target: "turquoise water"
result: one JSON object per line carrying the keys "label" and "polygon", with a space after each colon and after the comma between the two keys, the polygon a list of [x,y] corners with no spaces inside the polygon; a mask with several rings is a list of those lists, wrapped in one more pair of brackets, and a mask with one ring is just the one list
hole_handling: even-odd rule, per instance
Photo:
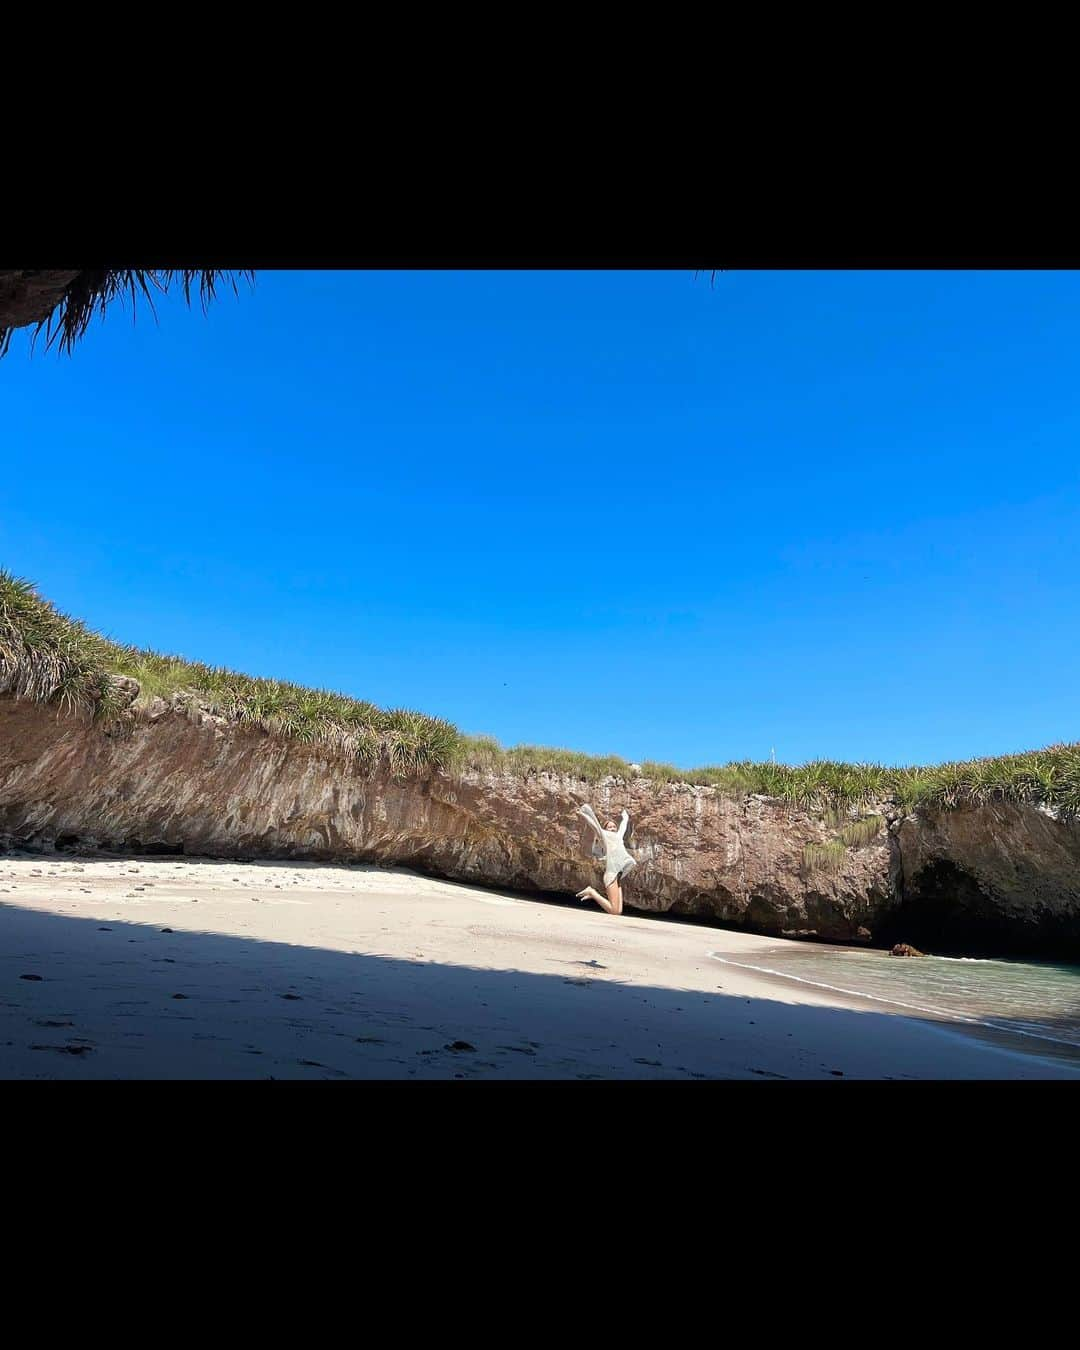
{"label": "turquoise water", "polygon": [[718,955],[716,959],[745,968],[891,1004],[895,1011],[934,1016],[1034,1038],[1047,1043],[1080,1048],[1080,965],[947,957],[895,958],[885,952],[807,945],[794,948],[774,948],[746,959]]}

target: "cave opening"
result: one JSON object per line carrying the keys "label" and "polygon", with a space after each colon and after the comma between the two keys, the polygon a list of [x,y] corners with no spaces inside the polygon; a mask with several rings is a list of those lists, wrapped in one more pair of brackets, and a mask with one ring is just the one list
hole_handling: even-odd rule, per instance
{"label": "cave opening", "polygon": [[1080,918],[1053,913],[1033,903],[1025,922],[1014,912],[1005,912],[1000,902],[984,892],[971,875],[949,860],[936,859],[905,882],[903,902],[880,920],[875,930],[876,941],[887,946],[905,942],[925,952],[949,956],[1002,957],[1080,961]]}

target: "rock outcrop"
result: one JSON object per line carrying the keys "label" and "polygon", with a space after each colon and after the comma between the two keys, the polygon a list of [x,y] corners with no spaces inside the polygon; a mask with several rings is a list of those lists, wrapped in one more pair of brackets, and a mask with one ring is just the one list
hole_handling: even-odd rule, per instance
{"label": "rock outcrop", "polygon": [[1066,821],[1044,806],[997,802],[973,808],[920,812],[901,821],[898,830],[902,866],[903,930],[932,951],[960,952],[973,950],[1021,955],[1059,955],[1080,959],[1080,824]]}
{"label": "rock outcrop", "polygon": [[[1080,949],[1080,829],[1032,808],[1004,807],[906,817],[886,801],[872,808],[883,822],[876,838],[837,853],[834,827],[819,814],[755,794],[734,801],[707,787],[608,779],[594,785],[550,774],[441,773],[400,781],[383,769],[368,777],[342,753],[240,726],[180,698],[156,701],[125,721],[103,729],[82,716],[0,696],[0,844],[48,848],[87,847],[234,857],[281,857],[399,864],[454,880],[570,895],[599,876],[590,833],[574,808],[588,799],[603,819],[626,806],[633,821],[628,843],[639,862],[625,890],[629,909],[687,915],[760,933],[887,945],[906,937],[934,949],[1035,950],[1044,936],[1046,950]],[[827,869],[807,864],[825,845],[832,849]]]}

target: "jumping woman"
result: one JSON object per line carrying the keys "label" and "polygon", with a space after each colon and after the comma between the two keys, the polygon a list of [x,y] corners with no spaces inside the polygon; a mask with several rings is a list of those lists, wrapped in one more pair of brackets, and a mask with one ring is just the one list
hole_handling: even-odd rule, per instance
{"label": "jumping woman", "polygon": [[608,822],[606,828],[602,828],[591,806],[586,804],[577,809],[577,814],[581,814],[588,822],[598,837],[605,854],[605,867],[603,882],[606,892],[606,898],[590,885],[576,894],[579,900],[593,899],[607,914],[621,915],[623,908],[623,899],[620,881],[637,865],[623,843],[629,819],[628,813],[624,808],[618,828],[612,820]]}

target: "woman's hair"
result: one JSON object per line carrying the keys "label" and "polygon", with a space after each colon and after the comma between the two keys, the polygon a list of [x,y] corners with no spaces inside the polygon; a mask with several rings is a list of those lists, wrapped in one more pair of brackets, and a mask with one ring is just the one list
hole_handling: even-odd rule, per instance
{"label": "woman's hair", "polygon": [[606,822],[604,828],[608,831],[613,831],[617,829],[616,822],[610,820]]}

